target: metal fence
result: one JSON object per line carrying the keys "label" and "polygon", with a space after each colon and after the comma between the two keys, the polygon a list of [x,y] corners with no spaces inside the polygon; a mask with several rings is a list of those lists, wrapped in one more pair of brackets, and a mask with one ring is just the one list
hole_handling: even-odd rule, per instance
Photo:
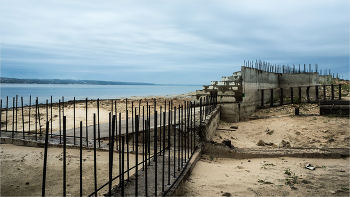
{"label": "metal fence", "polygon": [[[21,138],[45,142],[42,184],[42,196],[46,196],[47,181],[46,172],[49,171],[47,154],[49,145],[53,143],[62,144],[63,179],[62,192],[55,194],[66,196],[67,186],[67,157],[66,153],[68,144],[77,146],[79,150],[79,184],[80,191],[78,195],[83,196],[83,189],[91,190],[89,196],[105,195],[110,196],[151,196],[166,195],[186,167],[198,145],[196,141],[198,129],[210,112],[214,110],[217,104],[217,99],[213,97],[204,97],[199,103],[184,101],[182,105],[174,106],[170,100],[160,104],[154,100],[152,107],[155,108],[151,116],[151,102],[145,106],[132,108],[132,118],[122,121],[122,114],[113,109],[112,104],[108,122],[108,143],[106,147],[109,154],[108,169],[108,181],[101,182],[99,178],[97,151],[101,150],[101,144],[99,114],[93,114],[92,136],[89,136],[89,126],[85,122],[85,129],[83,125],[83,121],[79,121],[79,126],[76,128],[74,123],[74,132],[72,136],[67,135],[67,119],[62,108],[62,124],[59,119],[60,129],[59,134],[52,134],[52,117],[50,122],[48,116],[48,109],[51,108],[51,118],[52,116],[52,99],[50,104],[46,101],[46,114],[45,129],[34,130],[38,132],[32,133],[24,130],[24,118],[22,117],[23,131],[17,131],[17,108],[13,105],[12,112],[13,117],[12,127],[8,130],[8,124],[3,132],[10,133],[12,138],[21,134]],[[85,188],[86,180],[84,180],[82,151],[87,148],[92,149],[94,154],[93,165],[93,188]],[[35,125],[40,122],[40,113],[37,101],[36,103],[35,107]],[[126,101],[125,110],[128,118],[128,102]],[[65,102],[63,97],[59,104],[61,114],[61,104]],[[7,104],[6,109],[6,122],[9,109]],[[118,168],[113,167],[113,163],[118,163]],[[160,111],[157,111],[156,105],[160,105]],[[135,165],[130,163],[133,156]],[[86,98],[86,118],[87,116],[87,100]],[[23,102],[21,109],[23,117]],[[131,128],[128,127],[131,120]],[[74,109],[76,103],[74,99]]]}

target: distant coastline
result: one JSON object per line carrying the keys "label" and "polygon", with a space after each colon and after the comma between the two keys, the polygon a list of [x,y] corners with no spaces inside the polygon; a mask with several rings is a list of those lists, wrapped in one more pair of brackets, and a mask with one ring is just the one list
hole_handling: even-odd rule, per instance
{"label": "distant coastline", "polygon": [[12,78],[0,77],[0,83],[3,84],[71,84],[90,85],[157,85],[152,83],[130,82],[123,82],[107,81],[87,80],[81,80],[61,79],[24,79]]}

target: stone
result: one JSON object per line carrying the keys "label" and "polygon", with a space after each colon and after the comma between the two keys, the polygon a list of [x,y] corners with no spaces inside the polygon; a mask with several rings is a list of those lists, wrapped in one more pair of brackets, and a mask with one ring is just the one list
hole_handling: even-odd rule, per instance
{"label": "stone", "polygon": [[232,126],[229,128],[234,129],[238,129],[238,126]]}
{"label": "stone", "polygon": [[26,182],[26,185],[29,185],[29,182]]}
{"label": "stone", "polygon": [[227,146],[231,148],[235,148],[234,147],[231,143],[231,140],[230,140],[226,139],[228,140],[223,140],[222,143]]}
{"label": "stone", "polygon": [[227,192],[226,192],[221,195],[223,196],[231,196],[231,194]]}
{"label": "stone", "polygon": [[331,142],[336,141],[332,138],[331,138],[327,141]]}
{"label": "stone", "polygon": [[257,146],[264,146],[265,144],[266,143],[262,140],[259,140],[259,143],[258,141]]}
{"label": "stone", "polygon": [[289,142],[282,140],[281,145],[281,147],[288,148],[290,148],[291,147],[290,142]]}

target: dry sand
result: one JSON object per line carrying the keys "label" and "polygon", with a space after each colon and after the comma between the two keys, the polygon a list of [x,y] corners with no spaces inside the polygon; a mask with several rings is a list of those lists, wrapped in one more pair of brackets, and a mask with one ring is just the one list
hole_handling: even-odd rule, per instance
{"label": "dry sand", "polygon": [[[217,158],[207,155],[202,155],[202,157],[197,163],[189,178],[182,189],[181,195],[186,196],[349,196],[349,158],[345,159],[318,159],[296,158],[285,157],[281,158],[267,158],[243,159],[241,160],[229,158]],[[317,167],[314,171],[304,168],[307,163],[313,164]],[[284,173],[287,171],[291,173],[290,175]]]}
{"label": "dry sand", "polygon": [[[156,99],[156,109],[159,113],[162,105],[162,112],[164,112],[164,106],[166,101],[167,112],[169,108],[169,101],[173,100],[173,106],[183,105],[185,101],[190,101],[190,97],[191,93],[170,97],[164,97],[160,96],[152,98],[148,97],[132,97],[133,99],[128,99],[127,107],[128,113],[128,118],[132,118],[132,109],[138,113],[142,114],[147,112],[147,102],[151,109],[151,115],[154,111],[154,99]],[[40,121],[39,125],[39,114],[36,118],[35,110],[35,106],[27,107],[23,107],[24,123],[24,129],[26,133],[29,129],[29,124],[30,126],[30,132],[34,132],[35,130],[45,132],[45,122],[50,120],[50,129],[51,127],[51,109],[49,105],[47,114],[46,105],[39,105]],[[60,120],[62,127],[63,117],[63,113],[67,120],[67,129],[74,129],[74,105],[72,101],[64,103],[64,109],[62,103],[59,111],[59,103],[53,104],[52,113],[52,130],[57,132],[60,128]],[[113,107],[112,104],[112,100],[100,100],[99,119],[100,124],[104,123],[108,123],[109,113],[113,110],[114,115],[117,111],[118,117],[121,112],[121,119],[126,120],[126,99],[120,99],[118,100],[113,100]],[[22,108],[17,108],[17,121],[16,120],[16,112],[11,109],[7,112],[7,130],[12,132],[12,129],[19,131],[23,131]],[[86,105],[85,101],[76,101],[75,108],[75,126],[79,128],[79,122],[82,120],[85,127],[86,115]],[[88,126],[93,124],[93,114],[96,113],[96,122],[98,121],[97,112],[97,101],[88,101],[88,110],[87,114]],[[2,109],[1,120],[1,130],[6,130],[6,109]],[[37,128],[36,130],[35,121],[37,117]],[[30,124],[29,122],[29,111],[30,113]],[[61,112],[61,121],[59,116]],[[16,128],[16,121],[18,126]],[[115,107],[115,101],[117,105]],[[145,112],[142,112],[144,108]]]}
{"label": "dry sand", "polygon": [[[1,196],[41,196],[42,192],[43,164],[43,160],[44,148],[17,146],[10,144],[1,144]],[[49,147],[48,151],[46,187],[46,195],[55,196],[63,196],[63,148],[55,148]],[[80,166],[79,149],[67,149],[67,196],[79,196],[80,188]],[[89,150],[83,150],[83,195],[86,196],[90,194],[94,191],[94,152]],[[108,182],[109,176],[109,153],[97,151],[97,183],[98,188]],[[119,173],[119,160],[118,153],[114,153],[113,173],[113,177],[116,177]],[[135,155],[130,155],[130,166],[135,166]],[[108,185],[99,192],[100,196],[108,191]],[[112,183],[115,185],[119,183],[119,178]],[[143,157],[139,156],[139,162]],[[129,174],[135,174],[132,170]],[[126,153],[124,157],[126,161]]]}
{"label": "dry sand", "polygon": [[[197,163],[192,173],[182,189],[181,195],[186,196],[349,196],[350,181],[349,174],[349,159],[299,158],[286,157],[280,158],[263,158],[245,159],[221,158],[214,155],[203,155]],[[302,104],[300,108],[301,116],[294,116],[294,105],[287,105],[266,109],[258,109],[251,118],[256,119],[245,122],[233,123],[221,122],[212,141],[220,143],[225,139],[231,140],[233,146],[240,148],[271,148],[283,146],[282,140],[289,142],[291,147],[306,148],[349,148],[349,117],[318,116],[318,104]],[[307,163],[315,165],[316,169],[312,171],[305,168]],[[266,144],[262,146],[256,145],[261,139]],[[292,173],[289,175],[285,174],[286,170]],[[238,125],[238,129],[230,128]]]}

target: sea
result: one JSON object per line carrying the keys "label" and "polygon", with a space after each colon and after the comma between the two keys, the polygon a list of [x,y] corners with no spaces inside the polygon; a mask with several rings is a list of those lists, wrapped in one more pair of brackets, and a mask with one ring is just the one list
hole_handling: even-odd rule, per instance
{"label": "sea", "polygon": [[[23,106],[21,99],[23,96],[23,105],[26,106],[30,104],[35,106],[36,98],[38,96],[38,103],[45,104],[47,99],[49,104],[52,98],[52,102],[56,103],[63,98],[65,102],[74,99],[79,100],[92,99],[94,100],[99,98],[100,100],[107,99],[119,99],[136,97],[157,96],[164,96],[169,97],[177,95],[186,94],[197,90],[201,90],[203,86],[197,85],[86,85],[64,84],[0,84],[1,92],[2,108],[6,108],[6,104],[10,108],[17,105],[19,107]],[[16,97],[18,98],[17,102],[13,102]]]}

